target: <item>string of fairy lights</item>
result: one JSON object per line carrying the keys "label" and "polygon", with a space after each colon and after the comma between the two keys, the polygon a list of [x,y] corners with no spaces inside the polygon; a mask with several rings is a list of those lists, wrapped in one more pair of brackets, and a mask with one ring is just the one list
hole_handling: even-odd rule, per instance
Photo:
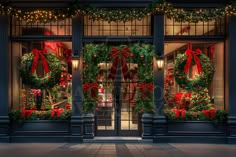
{"label": "string of fairy lights", "polygon": [[11,7],[11,6],[0,4],[0,15],[12,16],[19,20],[23,20],[27,23],[45,23],[63,20],[66,18],[71,18],[74,16],[89,16],[93,20],[102,20],[110,22],[114,21],[116,22],[121,21],[125,22],[135,20],[140,20],[148,15],[161,14],[165,14],[168,18],[172,18],[177,22],[191,22],[195,23],[201,21],[209,21],[218,19],[227,16],[236,16],[236,7],[231,5],[226,5],[225,7],[217,8],[196,9],[188,10],[181,8],[176,8],[170,3],[168,3],[163,0],[154,2],[147,7],[143,8],[115,9],[97,8],[90,6],[84,6],[79,3],[79,1],[75,1],[69,8],[53,9],[49,9],[23,10]]}

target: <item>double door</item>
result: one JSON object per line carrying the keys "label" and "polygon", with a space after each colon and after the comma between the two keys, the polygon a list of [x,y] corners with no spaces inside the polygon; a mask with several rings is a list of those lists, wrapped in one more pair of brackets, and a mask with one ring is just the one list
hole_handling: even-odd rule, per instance
{"label": "double door", "polygon": [[137,81],[137,69],[135,68],[135,64],[129,64],[131,79],[125,80],[123,79],[123,75],[119,67],[116,74],[116,78],[113,82],[107,78],[111,64],[109,63],[101,63],[101,71],[98,79],[99,83],[99,88],[98,101],[96,109],[95,120],[96,136],[141,136],[140,122],[140,118],[138,114],[134,112]]}

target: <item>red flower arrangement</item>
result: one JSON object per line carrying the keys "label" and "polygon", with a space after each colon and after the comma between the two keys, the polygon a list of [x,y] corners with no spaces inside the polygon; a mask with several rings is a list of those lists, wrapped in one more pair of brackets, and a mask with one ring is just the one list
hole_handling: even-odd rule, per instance
{"label": "red flower arrangement", "polygon": [[227,112],[223,110],[216,110],[213,108],[212,108],[208,110],[197,111],[197,112],[192,111],[188,111],[184,109],[180,109],[175,108],[171,109],[165,109],[164,112],[169,120],[207,120],[219,122],[225,122],[227,119]]}
{"label": "red flower arrangement", "polygon": [[13,121],[33,120],[69,120],[72,114],[71,109],[70,110],[69,107],[65,109],[63,108],[55,108],[48,111],[43,111],[32,110],[34,109],[27,110],[23,108],[22,110],[11,111],[9,114],[9,118]]}

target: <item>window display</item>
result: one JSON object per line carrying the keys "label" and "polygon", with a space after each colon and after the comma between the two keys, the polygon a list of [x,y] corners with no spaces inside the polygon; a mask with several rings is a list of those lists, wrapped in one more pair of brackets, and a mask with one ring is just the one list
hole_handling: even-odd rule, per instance
{"label": "window display", "polygon": [[13,50],[19,52],[20,65],[18,65],[18,69],[13,69],[13,73],[18,73],[19,68],[19,75],[16,79],[18,78],[20,82],[15,82],[15,94],[19,93],[20,99],[15,100],[13,105],[11,114],[17,115],[19,112],[17,119],[67,119],[70,117],[72,100],[71,94],[72,86],[71,53],[71,42],[47,41],[43,42],[30,42],[12,43]]}
{"label": "window display", "polygon": [[[224,63],[223,43],[166,43],[165,56],[166,63],[165,68],[165,112],[170,119],[205,120],[214,120],[218,121],[225,120],[226,116],[226,112],[224,110],[224,93],[221,91],[224,91],[224,71],[222,68],[216,69]],[[219,90],[222,92],[214,92]]]}

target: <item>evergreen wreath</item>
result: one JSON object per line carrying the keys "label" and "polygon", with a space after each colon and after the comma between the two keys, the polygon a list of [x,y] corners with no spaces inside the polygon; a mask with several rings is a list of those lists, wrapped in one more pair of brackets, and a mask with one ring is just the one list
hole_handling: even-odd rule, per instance
{"label": "evergreen wreath", "polygon": [[92,90],[92,87],[97,88],[95,84],[100,82],[97,81],[100,68],[98,64],[101,62],[112,63],[112,58],[110,52],[113,48],[120,50],[124,49],[125,47],[129,47],[130,53],[126,60],[128,64],[129,63],[137,63],[138,65],[137,77],[138,81],[137,94],[134,102],[135,104],[134,111],[138,113],[148,112],[150,113],[154,112],[153,93],[153,63],[154,49],[153,45],[141,43],[136,43],[132,44],[124,45],[119,45],[113,46],[115,45],[95,44],[86,44],[84,48],[83,55],[83,81],[84,87],[90,84],[90,88],[90,93],[84,91],[83,104],[83,112],[89,112],[93,111],[96,105],[97,101],[97,95],[93,98],[91,94]]}
{"label": "evergreen wreath", "polygon": [[[197,56],[198,60],[199,63],[200,61],[201,71],[199,74],[195,75],[193,79],[189,78],[188,73],[186,73],[186,64],[189,57],[189,55],[185,53],[186,54],[178,54],[174,68],[174,76],[176,81],[179,85],[182,88],[190,91],[194,91],[196,92],[201,91],[207,87],[208,87],[210,83],[212,80],[214,73],[214,68],[212,63],[210,59],[205,55],[201,53],[197,54],[193,54],[196,55],[192,57],[190,61],[191,65],[197,64],[198,65],[196,62],[195,56]],[[191,51],[195,53],[195,52],[191,50]]]}
{"label": "evergreen wreath", "polygon": [[[22,56],[21,61],[19,67],[19,71],[22,78],[22,83],[31,88],[38,89],[48,89],[52,88],[61,81],[60,80],[62,70],[62,66],[59,59],[58,60],[57,56],[52,53],[48,53],[45,51],[40,51],[35,49],[31,52],[33,53],[28,53]],[[35,68],[40,60],[45,63],[46,62],[47,66],[46,64],[47,67],[44,66],[44,70],[47,71],[45,76],[41,78],[38,78],[37,73],[36,75],[35,70],[36,69],[32,70],[33,65]],[[37,54],[35,53],[40,53],[42,54]],[[35,60],[37,60],[36,62],[35,64]],[[43,53],[40,52],[45,52]]]}

